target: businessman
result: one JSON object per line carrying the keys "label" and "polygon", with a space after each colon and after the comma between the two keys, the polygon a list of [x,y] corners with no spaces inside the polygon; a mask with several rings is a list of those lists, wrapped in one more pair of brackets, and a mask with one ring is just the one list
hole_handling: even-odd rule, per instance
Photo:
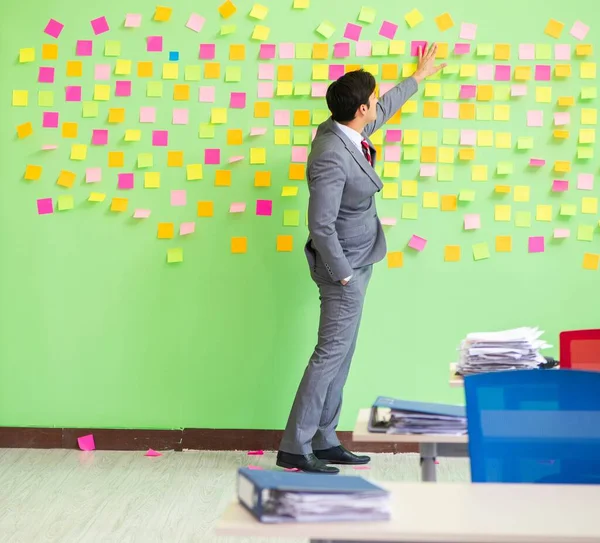
{"label": "businessman", "polygon": [[381,261],[386,255],[385,237],[377,214],[374,196],[384,185],[374,170],[376,152],[368,137],[388,121],[416,91],[420,82],[445,66],[435,66],[436,44],[427,51],[419,51],[418,65],[414,74],[384,94],[379,102],[375,96],[375,79],[370,73],[360,70],[347,73],[329,86],[325,99],[332,116],[319,126],[308,160],[307,175],[309,190],[308,228],[309,236],[305,249],[312,279],[318,287],[321,301],[318,340],[298,389],[277,455],[277,466],[309,472],[338,474],[339,469],[328,464],[366,464],[370,457],[356,455],[341,446],[336,433],[342,402],[342,394],[355,348],[366,290],[374,263]]}

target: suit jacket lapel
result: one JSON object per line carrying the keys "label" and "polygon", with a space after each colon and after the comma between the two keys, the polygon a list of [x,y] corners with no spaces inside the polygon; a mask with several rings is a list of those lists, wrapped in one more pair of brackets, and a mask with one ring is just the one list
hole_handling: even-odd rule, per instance
{"label": "suit jacket lapel", "polygon": [[[327,122],[329,123],[329,127],[341,140],[351,155],[361,168],[370,178],[372,182],[376,185],[379,191],[383,188],[383,184],[381,180],[362,152],[358,150],[354,144],[338,127],[334,121],[330,118]],[[371,149],[373,160],[375,160],[376,156],[375,150],[368,139]]]}

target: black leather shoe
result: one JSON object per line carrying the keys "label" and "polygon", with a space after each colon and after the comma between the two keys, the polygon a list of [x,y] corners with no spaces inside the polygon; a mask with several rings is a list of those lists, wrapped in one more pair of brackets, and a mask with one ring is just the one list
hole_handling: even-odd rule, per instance
{"label": "black leather shoe", "polygon": [[291,469],[295,468],[301,471],[305,472],[329,474],[337,474],[340,469],[328,465],[317,458],[314,454],[302,455],[293,454],[279,451],[277,455],[277,459],[276,464],[281,467]]}
{"label": "black leather shoe", "polygon": [[323,450],[314,451],[314,455],[325,463],[334,464],[359,465],[366,464],[370,461],[370,456],[360,456],[348,451],[342,445]]}

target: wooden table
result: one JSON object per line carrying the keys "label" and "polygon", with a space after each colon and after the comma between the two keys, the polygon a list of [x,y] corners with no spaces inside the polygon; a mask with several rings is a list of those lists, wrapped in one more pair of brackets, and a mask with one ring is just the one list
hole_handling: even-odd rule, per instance
{"label": "wooden table", "polygon": [[422,481],[431,482],[436,482],[436,466],[435,461],[437,456],[448,457],[468,457],[468,435],[449,435],[437,434],[417,435],[393,434],[369,432],[368,425],[371,409],[361,409],[352,435],[353,441],[373,443],[418,443],[419,449]]}
{"label": "wooden table", "polygon": [[443,483],[432,485],[417,483],[382,483],[392,494],[392,520],[380,522],[309,523],[264,524],[259,522],[244,508],[236,502],[229,505],[215,528],[218,536],[308,538],[314,543],[327,541],[350,542],[471,543],[598,543],[600,539],[600,523],[598,516],[600,505],[600,485],[484,484]]}

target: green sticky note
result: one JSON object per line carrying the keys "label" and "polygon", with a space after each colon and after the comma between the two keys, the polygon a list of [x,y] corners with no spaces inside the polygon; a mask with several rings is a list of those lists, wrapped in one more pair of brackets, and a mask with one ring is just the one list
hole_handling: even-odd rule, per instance
{"label": "green sticky note", "polygon": [[435,73],[427,78],[430,81],[436,80],[440,80],[442,75],[441,71],[439,71]]}
{"label": "green sticky note", "polygon": [[387,56],[389,53],[389,42],[383,41],[374,41],[372,43],[372,47],[371,56]]}
{"label": "green sticky note", "polygon": [[407,202],[402,204],[402,216],[401,214],[402,219],[414,220],[418,219],[418,203]]}
{"label": "green sticky note", "polygon": [[242,76],[241,67],[237,66],[227,66],[225,73],[225,82],[241,82]]}
{"label": "green sticky note", "polygon": [[54,95],[53,91],[38,91],[38,106],[43,107],[53,107],[54,103]]}
{"label": "green sticky note", "polygon": [[593,148],[592,146],[588,147],[577,146],[577,158],[580,159],[592,159],[594,155]]}
{"label": "green sticky note", "polygon": [[458,100],[459,98],[460,86],[457,84],[444,84],[443,89],[443,98],[446,100]]}
{"label": "green sticky note", "polygon": [[99,113],[99,106],[98,102],[88,101],[82,102],[82,118],[94,118],[98,117]]}
{"label": "green sticky note", "polygon": [[493,50],[494,48],[493,44],[489,43],[484,43],[482,44],[478,44],[476,50],[476,55],[479,56],[489,56],[493,54]]}
{"label": "green sticky note", "polygon": [[378,176],[381,177],[382,177],[383,171],[383,163],[380,161],[376,163],[374,169]]}
{"label": "green sticky note", "polygon": [[316,109],[318,110],[313,110],[312,120],[312,124],[314,125],[318,125],[327,120],[331,114],[330,114],[329,110],[321,109]]}
{"label": "green sticky note", "polygon": [[163,93],[163,83],[159,81],[152,81],[147,83],[147,97],[162,97]]}
{"label": "green sticky note", "polygon": [[183,248],[171,248],[173,249],[168,249],[167,254],[167,262],[170,263],[176,263],[183,262]]}
{"label": "green sticky note", "polygon": [[358,18],[358,22],[359,21],[367,23],[373,23],[375,19],[376,15],[376,10],[372,8],[364,6],[363,6],[360,11]]}
{"label": "green sticky note", "polygon": [[489,248],[487,242],[480,242],[482,243],[473,244],[472,249],[473,253],[473,257],[475,261],[486,259],[490,257]]}
{"label": "green sticky note", "polygon": [[493,109],[491,105],[484,104],[482,105],[478,104],[476,107],[476,119],[482,121],[491,121],[493,117]]}
{"label": "green sticky note", "polygon": [[458,129],[443,129],[443,145],[459,145],[459,134],[460,134]]}
{"label": "green sticky note", "polygon": [[497,101],[509,101],[511,98],[511,87],[508,85],[499,85],[494,87],[494,99]]}
{"label": "green sticky note", "polygon": [[148,168],[153,167],[153,155],[150,153],[140,153],[139,155],[138,153],[137,163],[137,167],[140,168]]}
{"label": "green sticky note", "polygon": [[458,199],[459,201],[470,202],[475,201],[475,191],[473,190],[465,190],[467,189],[459,191]]}
{"label": "green sticky note", "polygon": [[576,204],[571,204],[563,203],[560,207],[560,213],[558,213],[562,216],[575,216],[577,212],[577,208]]}
{"label": "green sticky note", "polygon": [[201,78],[201,66],[190,65],[185,67],[185,72],[184,79],[187,81],[199,81]]}
{"label": "green sticky note", "polygon": [[74,208],[74,199],[72,195],[62,195],[58,196],[58,201],[57,203],[59,212],[60,211],[69,210]]}
{"label": "green sticky note", "polygon": [[577,240],[582,241],[593,241],[594,233],[594,225],[579,225],[578,230],[577,236]]}
{"label": "green sticky note", "polygon": [[533,149],[534,144],[534,140],[533,137],[518,136],[517,141],[517,148],[522,150],[527,149]]}
{"label": "green sticky note", "polygon": [[327,21],[324,21],[317,27],[316,32],[327,39],[331,37],[335,31],[335,27],[331,22]]}
{"label": "green sticky note", "polygon": [[309,43],[297,43],[295,49],[295,59],[312,59],[312,52],[313,46]]}
{"label": "green sticky note", "polygon": [[581,89],[581,99],[587,100],[592,99],[596,99],[598,95],[597,92],[597,87],[585,87]]}
{"label": "green sticky note", "polygon": [[114,40],[106,40],[104,52],[105,56],[119,56],[121,53],[121,42]]}
{"label": "green sticky note", "polygon": [[297,210],[284,210],[283,223],[284,226],[299,226],[299,222],[300,212]]}
{"label": "green sticky note", "polygon": [[500,175],[508,175],[513,173],[514,171],[514,166],[512,162],[504,161],[497,163],[497,173]]}
{"label": "green sticky note", "polygon": [[232,24],[227,24],[229,25],[221,25],[220,30],[220,35],[224,36],[226,35],[230,35],[236,32],[237,26]]}
{"label": "green sticky note", "polygon": [[215,125],[208,123],[201,123],[199,127],[199,138],[204,139],[211,139],[215,137]]}
{"label": "green sticky note", "polygon": [[445,75],[459,74],[460,66],[459,64],[448,64],[447,66],[443,68],[442,73]]}
{"label": "green sticky note", "polygon": [[437,176],[438,181],[454,181],[454,165],[439,165],[437,173],[438,177]]}
{"label": "green sticky note", "polygon": [[310,96],[311,94],[311,83],[295,83],[294,88],[294,95],[297,96]]}
{"label": "green sticky note", "polygon": [[531,226],[531,212],[527,211],[518,211],[515,215],[515,225],[518,227],[522,227],[527,228]]}
{"label": "green sticky note", "polygon": [[420,152],[419,147],[415,146],[405,146],[402,150],[403,161],[411,161],[418,160],[420,156]]}
{"label": "green sticky note", "polygon": [[306,129],[294,129],[293,138],[293,145],[301,145],[306,146],[310,145],[311,138],[310,131]]}
{"label": "green sticky note", "polygon": [[552,60],[552,44],[535,44],[535,58],[538,60]]}
{"label": "green sticky note", "polygon": [[422,146],[429,147],[433,147],[437,146],[438,140],[438,131],[422,131]]}

